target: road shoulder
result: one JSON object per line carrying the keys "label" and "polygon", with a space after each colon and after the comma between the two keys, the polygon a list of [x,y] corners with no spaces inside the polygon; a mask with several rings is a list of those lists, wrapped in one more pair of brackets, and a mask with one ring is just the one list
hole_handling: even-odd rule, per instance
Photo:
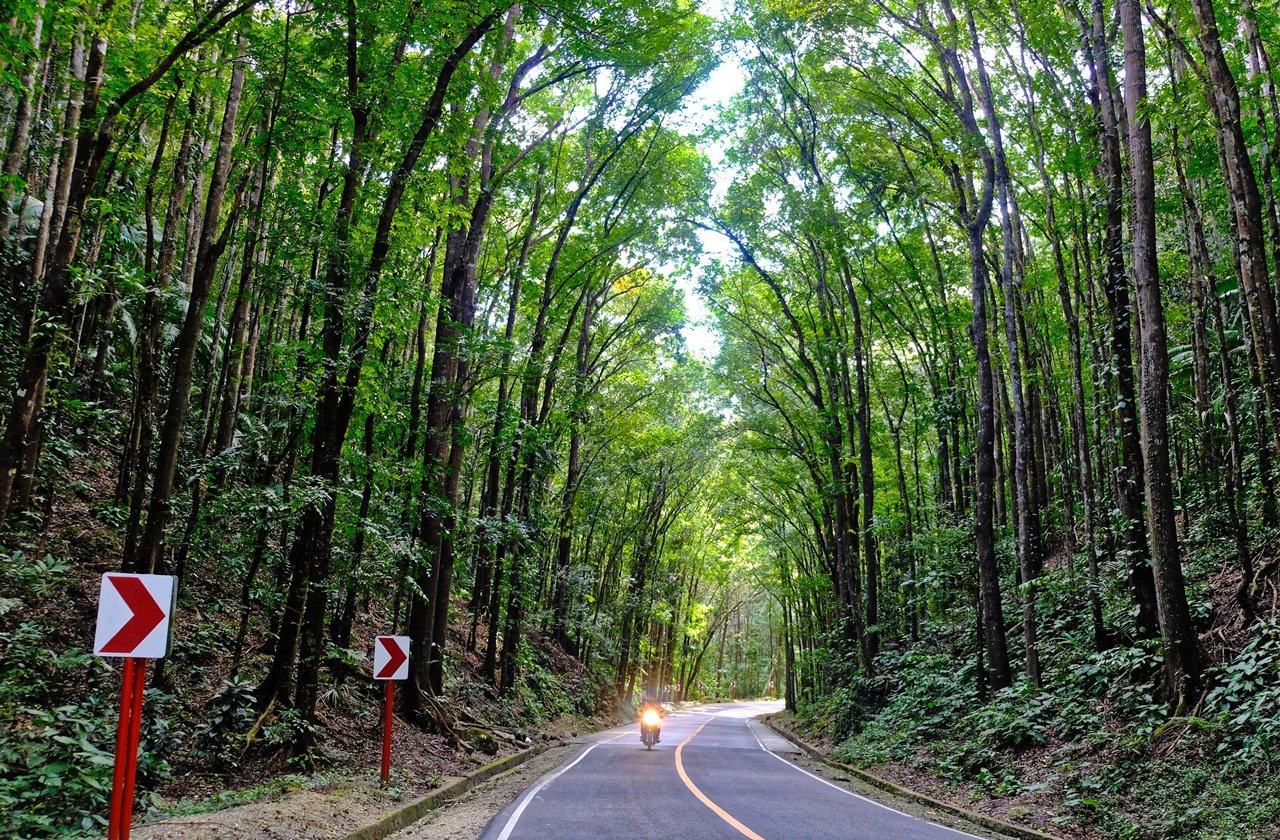
{"label": "road shoulder", "polygon": [[437,808],[427,813],[418,821],[389,836],[391,840],[475,840],[494,817],[531,785],[569,760],[583,745],[582,741],[558,742],[539,755],[508,771],[489,779],[454,798],[448,798]]}
{"label": "road shoulder", "polygon": [[1034,829],[1013,824],[940,800],[901,786],[858,768],[833,761],[820,750],[806,742],[771,714],[758,719],[778,735],[795,746],[800,752],[787,758],[797,766],[864,797],[902,812],[981,837],[992,838],[1015,838],[1019,840],[1058,840],[1051,835]]}

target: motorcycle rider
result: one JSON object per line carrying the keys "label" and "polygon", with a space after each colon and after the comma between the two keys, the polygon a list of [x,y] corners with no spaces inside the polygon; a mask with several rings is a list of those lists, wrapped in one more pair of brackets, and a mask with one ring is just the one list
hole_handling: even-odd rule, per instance
{"label": "motorcycle rider", "polygon": [[[645,695],[637,710],[637,716],[639,720],[643,721],[646,712],[652,710],[661,718],[663,714],[662,707],[654,694],[649,690]],[[658,727],[656,742],[660,742],[660,727]]]}

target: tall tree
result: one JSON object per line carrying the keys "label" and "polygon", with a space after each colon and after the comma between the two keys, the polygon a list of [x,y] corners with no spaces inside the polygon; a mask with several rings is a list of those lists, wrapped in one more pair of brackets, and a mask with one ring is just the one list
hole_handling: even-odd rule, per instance
{"label": "tall tree", "polygon": [[1146,113],[1147,97],[1145,44],[1140,7],[1136,0],[1118,0],[1124,46],[1125,98],[1133,192],[1132,217],[1132,252],[1139,313],[1139,339],[1141,346],[1141,433],[1146,472],[1147,526],[1150,538],[1168,693],[1180,708],[1198,696],[1202,669],[1202,659],[1186,596],[1174,511],[1174,495],[1169,459],[1170,442],[1166,400],[1169,378],[1167,339],[1156,252],[1155,183],[1150,120]]}

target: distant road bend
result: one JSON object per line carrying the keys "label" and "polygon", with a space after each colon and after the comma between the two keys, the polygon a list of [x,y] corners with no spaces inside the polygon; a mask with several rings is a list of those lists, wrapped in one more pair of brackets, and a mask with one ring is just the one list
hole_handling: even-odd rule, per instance
{"label": "distant road bend", "polygon": [[480,840],[549,840],[553,838],[649,838],[711,840],[899,840],[955,840],[978,836],[938,825],[872,801],[808,772],[780,755],[797,749],[752,718],[781,708],[781,703],[737,703],[690,708],[667,716],[659,745],[651,752],[641,747],[636,724],[602,733],[571,760],[529,787],[490,822]]}

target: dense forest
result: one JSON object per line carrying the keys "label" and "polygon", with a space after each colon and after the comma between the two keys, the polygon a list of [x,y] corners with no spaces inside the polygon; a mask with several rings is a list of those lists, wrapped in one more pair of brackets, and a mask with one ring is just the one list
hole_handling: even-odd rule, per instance
{"label": "dense forest", "polygon": [[[904,767],[973,797],[1017,801],[1029,825],[1114,836],[1276,836],[1280,789],[1266,771],[1280,756],[1280,313],[1279,5],[1269,0],[1170,0],[765,2],[701,8],[691,0],[483,2],[9,0],[0,35],[0,715],[0,803],[15,837],[93,830],[110,764],[112,668],[88,654],[97,577],[111,569],[174,574],[180,585],[174,655],[154,668],[148,697],[161,722],[145,733],[142,787],[158,787],[179,758],[227,770],[212,741],[235,738],[304,767],[326,764],[327,706],[352,683],[366,686],[369,636],[396,631],[412,638],[411,683],[398,694],[402,718],[457,739],[458,707],[475,695],[518,704],[529,720],[614,709],[656,685],[673,697],[783,694],[797,724],[855,764]],[[586,675],[570,691],[551,648]]]}

